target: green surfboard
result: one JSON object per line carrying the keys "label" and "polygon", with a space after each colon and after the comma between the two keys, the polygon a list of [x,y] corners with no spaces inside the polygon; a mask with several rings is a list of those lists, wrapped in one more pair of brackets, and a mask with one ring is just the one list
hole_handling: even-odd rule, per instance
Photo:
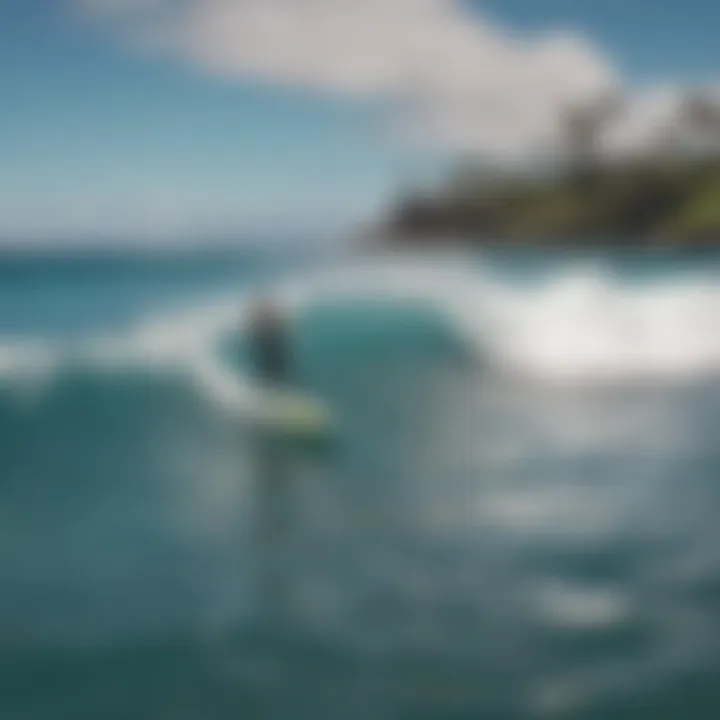
{"label": "green surfboard", "polygon": [[332,447],[336,439],[337,429],[335,419],[327,404],[320,399],[304,392],[291,389],[272,389],[265,392],[261,408],[256,421],[256,427],[264,438],[285,446],[291,446],[300,449],[319,449]]}

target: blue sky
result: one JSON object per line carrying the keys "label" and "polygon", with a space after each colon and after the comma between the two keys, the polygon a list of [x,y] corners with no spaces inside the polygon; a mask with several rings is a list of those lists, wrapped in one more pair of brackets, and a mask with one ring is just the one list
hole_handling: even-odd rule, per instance
{"label": "blue sky", "polygon": [[[251,232],[257,228],[287,228],[351,222],[374,216],[399,185],[457,153],[450,143],[407,146],[385,127],[386,114],[377,107],[388,99],[385,89],[345,93],[340,86],[350,75],[333,78],[292,75],[292,56],[283,68],[288,81],[276,82],[265,72],[248,72],[248,58],[207,52],[198,60],[186,52],[146,53],[116,30],[120,22],[62,0],[5,0],[0,5],[0,236],[9,239],[88,236],[175,236],[188,233]],[[502,26],[500,38],[516,32],[570,28],[614,67],[622,82],[636,87],[670,82],[689,83],[713,81],[720,59],[716,30],[720,25],[720,6],[711,0],[631,0],[489,0],[474,5],[479,18],[491,18]]]}

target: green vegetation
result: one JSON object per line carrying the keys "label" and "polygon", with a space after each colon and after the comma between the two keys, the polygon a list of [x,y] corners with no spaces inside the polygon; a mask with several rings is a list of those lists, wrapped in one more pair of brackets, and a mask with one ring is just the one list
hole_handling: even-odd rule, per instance
{"label": "green vegetation", "polygon": [[500,179],[465,171],[434,192],[408,196],[393,209],[388,228],[394,242],[435,242],[432,238],[454,236],[488,242],[549,243],[591,241],[622,244],[720,244],[720,160],[655,159],[610,165],[584,165],[552,175],[504,177]]}

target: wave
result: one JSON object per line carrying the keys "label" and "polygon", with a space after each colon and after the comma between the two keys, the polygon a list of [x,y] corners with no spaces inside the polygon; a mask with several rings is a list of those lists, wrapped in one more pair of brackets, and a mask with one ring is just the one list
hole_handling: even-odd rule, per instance
{"label": "wave", "polygon": [[[264,291],[286,306],[299,332],[325,324],[325,333],[336,332],[346,344],[354,331],[371,351],[391,340],[412,353],[414,340],[443,325],[450,335],[495,371],[541,381],[569,381],[679,379],[717,373],[720,369],[720,277],[708,274],[665,276],[639,283],[627,282],[598,262],[580,262],[539,278],[507,279],[482,262],[470,263],[463,258],[399,259],[357,262],[350,268],[324,270],[285,282]],[[242,292],[208,300],[200,307],[146,320],[114,337],[94,338],[67,346],[50,342],[21,342],[0,344],[0,383],[37,390],[69,370],[81,368],[110,377],[132,371],[177,373],[216,403],[234,411],[250,410],[259,399],[241,363],[228,362],[227,342],[241,338],[256,294]]]}

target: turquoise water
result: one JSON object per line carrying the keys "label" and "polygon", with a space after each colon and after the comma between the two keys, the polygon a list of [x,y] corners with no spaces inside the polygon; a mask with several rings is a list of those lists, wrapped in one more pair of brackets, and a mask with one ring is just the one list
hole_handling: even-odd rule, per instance
{"label": "turquoise water", "polygon": [[[0,665],[0,718],[423,718],[714,718],[720,711],[720,528],[720,453],[716,439],[720,420],[720,283],[716,258],[505,256],[476,258],[398,258],[324,266],[317,259],[230,252],[188,255],[13,257],[0,261]],[[242,322],[249,292],[272,287],[290,306],[300,381],[326,399],[338,419],[341,440],[331,454],[285,452],[259,445],[247,420],[253,387],[244,367]]]}

